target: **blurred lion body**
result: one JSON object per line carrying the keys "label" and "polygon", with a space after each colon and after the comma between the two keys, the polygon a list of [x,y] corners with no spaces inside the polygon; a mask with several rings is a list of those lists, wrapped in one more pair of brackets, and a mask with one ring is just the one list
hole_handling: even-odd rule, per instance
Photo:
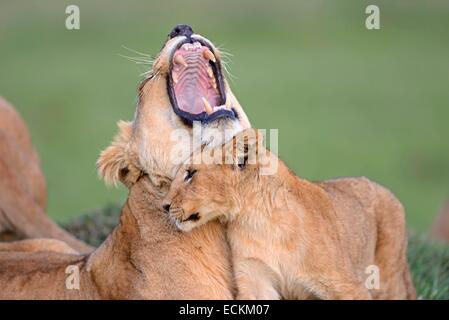
{"label": "blurred lion body", "polygon": [[42,239],[28,239],[5,243],[0,241],[0,252],[4,251],[17,252],[15,251],[24,252],[35,252],[46,251],[63,253],[74,254],[79,254],[79,252],[75,250],[66,243],[62,241],[55,239],[44,238]]}
{"label": "blurred lion body", "polygon": [[47,197],[46,183],[40,167],[39,159],[30,139],[27,127],[13,107],[0,97],[0,227],[0,240],[10,240],[28,238],[54,238],[65,242],[79,252],[90,252],[93,248],[78,240],[49,219],[45,212]]}
{"label": "blurred lion body", "polygon": [[[232,165],[226,164],[187,164],[178,173],[165,200],[170,209],[170,214],[179,228],[186,231],[201,229],[211,220],[219,219],[227,224],[227,233],[231,248],[239,299],[301,299],[314,297],[325,299],[415,299],[416,295],[410,276],[407,260],[407,241],[404,208],[389,190],[364,178],[345,178],[313,183],[299,178],[273,154],[268,151],[263,163],[278,161],[280,169],[273,175],[259,175],[261,164]],[[380,288],[367,288],[365,283],[370,266],[377,266],[380,273]],[[234,140],[221,151],[235,150],[238,143]],[[251,142],[240,149],[251,150]]]}

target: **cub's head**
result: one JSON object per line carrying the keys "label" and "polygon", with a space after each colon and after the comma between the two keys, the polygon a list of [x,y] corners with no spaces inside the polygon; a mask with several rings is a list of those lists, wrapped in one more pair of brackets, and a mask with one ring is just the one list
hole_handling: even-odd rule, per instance
{"label": "cub's head", "polygon": [[[157,185],[168,184],[178,166],[193,152],[190,141],[183,141],[180,136],[191,138],[194,124],[201,127],[201,142],[210,141],[211,131],[215,137],[217,130],[222,132],[223,140],[215,138],[215,145],[220,144],[242,130],[250,127],[247,117],[228,85],[222,70],[221,52],[206,38],[193,32],[192,27],[185,25],[178,25],[170,33],[162,49],[155,58],[151,68],[139,87],[137,108],[133,122],[120,122],[120,132],[110,146],[102,152],[97,162],[98,171],[108,184],[120,181],[129,187],[137,180],[140,175],[146,173]],[[173,159],[174,149],[185,148],[178,153],[185,157],[178,162]]]}
{"label": "cub's head", "polygon": [[163,208],[169,215],[178,228],[184,231],[188,231],[211,220],[218,218],[225,220],[230,219],[238,213],[244,203],[244,197],[251,193],[251,189],[255,188],[254,181],[259,175],[259,164],[258,157],[261,149],[262,139],[257,130],[247,129],[237,135],[229,142],[219,147],[213,148],[203,147],[201,151],[194,153],[189,159],[178,171],[163,202]]}

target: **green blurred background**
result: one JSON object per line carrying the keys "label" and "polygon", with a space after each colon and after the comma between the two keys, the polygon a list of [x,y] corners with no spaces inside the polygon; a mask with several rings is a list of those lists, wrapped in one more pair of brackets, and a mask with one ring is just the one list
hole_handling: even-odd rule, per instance
{"label": "green blurred background", "polygon": [[[231,53],[230,69],[234,77],[230,84],[256,128],[279,128],[279,154],[301,176],[314,180],[343,176],[366,176],[391,188],[405,204],[412,229],[425,231],[449,192],[449,2],[404,0],[386,1],[267,1],[128,1],[120,3],[105,1],[0,1],[0,93],[17,107],[27,122],[41,158],[49,189],[49,215],[61,222],[90,209],[113,203],[122,203],[126,196],[125,188],[107,189],[97,177],[95,162],[100,151],[108,145],[116,131],[116,122],[120,119],[132,119],[135,108],[137,85],[145,68],[118,56],[132,54],[121,46],[156,55],[174,24],[186,23]],[[81,30],[69,31],[65,29],[65,7],[70,4],[79,5],[81,13]],[[381,11],[381,30],[366,30],[365,25],[365,9],[368,4],[377,4]]]}

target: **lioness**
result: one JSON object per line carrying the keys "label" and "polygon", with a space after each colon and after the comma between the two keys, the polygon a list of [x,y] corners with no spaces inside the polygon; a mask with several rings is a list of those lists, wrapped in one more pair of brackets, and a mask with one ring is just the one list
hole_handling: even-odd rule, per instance
{"label": "lioness", "polygon": [[[85,253],[91,252],[93,248],[78,240],[49,219],[45,213],[47,197],[46,183],[40,167],[39,159],[31,141],[27,127],[19,115],[10,104],[0,97],[0,240],[10,240],[26,238],[54,238],[65,242],[77,251]],[[37,242],[33,248],[37,248]],[[29,247],[22,247],[24,250]]]}
{"label": "lioness", "polygon": [[[23,248],[7,248],[18,244],[11,242],[0,248],[0,299],[231,299],[233,279],[228,262],[228,248],[220,225],[213,224],[204,230],[187,234],[180,233],[169,223],[165,213],[160,209],[162,196],[161,192],[151,181],[147,175],[143,175],[130,189],[129,196],[121,212],[120,222],[105,242],[90,255],[71,254],[53,247],[35,252],[23,252]],[[67,280],[70,274],[65,272],[69,266],[79,277],[79,290],[67,286]],[[27,240],[33,243],[41,240]]]}
{"label": "lioness", "polygon": [[[249,129],[234,137],[231,142],[217,149],[203,148],[199,157],[193,156],[178,172],[164,201],[164,207],[181,230],[189,231],[217,218],[227,223],[227,235],[230,242],[239,299],[300,299],[312,297],[324,299],[415,299],[415,292],[409,273],[406,254],[407,241],[403,208],[400,202],[385,188],[364,178],[349,178],[313,183],[297,177],[277,156],[262,147],[256,131]],[[376,265],[380,272],[380,288],[368,288],[365,283],[366,271]],[[211,164],[200,163],[202,159],[210,159],[209,153],[218,154],[218,160],[232,159],[231,163]],[[261,175],[261,168],[278,161],[278,170],[272,175]]]}
{"label": "lioness", "polygon": [[[146,79],[141,82],[138,93],[139,101],[133,122],[119,121],[119,133],[109,147],[102,152],[97,163],[100,176],[109,184],[114,184],[120,181],[130,187],[142,173],[147,173],[152,181],[166,190],[180,163],[172,161],[175,148],[185,148],[180,153],[188,157],[192,149],[191,142],[181,143],[173,133],[185,134],[192,138],[192,124],[196,123],[202,128],[201,141],[206,142],[219,131],[223,140],[228,140],[238,132],[250,126],[247,116],[232,92],[222,72],[220,53],[209,40],[193,32],[188,25],[178,25],[171,32],[168,40],[156,58]],[[222,141],[214,141],[216,145]]]}
{"label": "lioness", "polygon": [[[174,139],[172,133],[181,131],[192,137],[192,125],[196,121],[202,129],[201,142],[210,141],[213,131],[223,132],[222,140],[228,139],[241,130],[250,127],[247,117],[229,87],[221,70],[220,53],[209,40],[193,32],[189,26],[181,25],[174,28],[154,63],[148,77],[140,84],[138,105],[133,122],[119,122],[119,133],[111,145],[101,153],[97,164],[99,173],[108,183],[123,182],[130,190],[128,199],[122,210],[120,223],[107,240],[90,255],[72,255],[50,252],[22,253],[0,252],[0,285],[7,289],[0,291],[0,298],[103,298],[182,299],[229,299],[233,297],[234,284],[228,246],[223,228],[219,223],[212,223],[190,234],[182,234],[169,224],[165,213],[160,210],[162,200],[179,164],[173,161],[171,153],[181,143]],[[70,265],[77,265],[80,271],[80,291],[65,288],[65,268]],[[181,144],[190,154],[192,148],[190,143]]]}

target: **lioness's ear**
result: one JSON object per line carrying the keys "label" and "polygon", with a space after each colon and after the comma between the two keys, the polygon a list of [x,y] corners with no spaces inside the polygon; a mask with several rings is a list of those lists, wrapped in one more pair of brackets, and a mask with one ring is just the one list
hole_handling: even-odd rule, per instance
{"label": "lioness's ear", "polygon": [[119,132],[114,139],[111,145],[101,152],[99,159],[97,161],[97,168],[99,176],[103,178],[107,185],[116,185],[120,181],[129,187],[131,185],[136,182],[141,173],[141,172],[131,161],[132,157],[129,150],[129,144],[131,139],[132,129],[132,122],[118,121]]}
{"label": "lioness's ear", "polygon": [[243,131],[234,136],[232,140],[225,145],[224,146],[224,151],[227,156],[232,154],[233,164],[240,168],[244,168],[248,164],[256,164],[257,157],[259,153],[258,149],[263,143],[263,135],[259,130],[250,128]]}

